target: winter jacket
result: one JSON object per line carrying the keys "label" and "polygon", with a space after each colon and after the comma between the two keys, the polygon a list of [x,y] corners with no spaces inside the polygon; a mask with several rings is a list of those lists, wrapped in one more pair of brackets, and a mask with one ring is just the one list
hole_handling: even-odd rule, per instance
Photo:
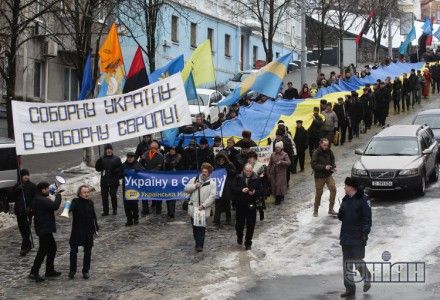
{"label": "winter jacket", "polygon": [[284,93],[283,98],[286,99],[299,99],[299,97],[298,90],[292,87],[285,90]]}
{"label": "winter jacket", "polygon": [[165,155],[164,162],[164,170],[170,171],[173,170],[173,171],[182,169],[182,156],[178,153],[174,154],[176,155],[170,155],[172,154],[168,153]]}
{"label": "winter jacket", "polygon": [[336,128],[338,128],[338,118],[335,112],[334,111],[330,111],[328,114],[326,111],[323,111],[322,114],[323,115],[325,119],[322,126],[322,131],[332,131]]}
{"label": "winter jacket", "polygon": [[[249,177],[247,178],[243,172],[238,175],[235,179],[233,186],[233,191],[235,196],[236,204],[237,208],[246,209],[256,209],[256,202],[258,198],[262,193],[262,187],[260,178],[254,173]],[[243,193],[243,189],[247,187],[252,191],[256,191],[254,195],[250,195],[249,193]]]}
{"label": "winter jacket", "polygon": [[314,172],[314,177],[317,178],[325,178],[329,176],[333,173],[331,170],[327,170],[325,169],[326,165],[331,165],[334,169],[336,167],[335,162],[335,158],[333,152],[329,149],[325,151],[323,151],[319,146],[313,153],[312,155],[311,166]]}
{"label": "winter jacket", "polygon": [[209,147],[204,148],[206,149],[198,149],[197,156],[199,163],[199,167],[200,167],[202,163],[208,163],[212,165],[213,167],[214,163],[214,157],[213,150]]}
{"label": "winter jacket", "polygon": [[372,215],[369,198],[362,191],[358,191],[353,197],[346,195],[343,199],[338,214],[338,219],[342,221],[340,235],[340,245],[361,245],[365,246],[372,226]]}
{"label": "winter jacket", "polygon": [[349,105],[346,103],[342,103],[344,104],[336,104],[333,109],[338,119],[338,124],[341,126],[348,126],[349,123],[348,118],[349,117],[348,112]]}
{"label": "winter jacket", "polygon": [[85,246],[93,246],[93,236],[99,229],[93,201],[85,199],[80,197],[72,200],[70,211],[72,212],[72,227],[70,239],[69,241],[70,245]]}
{"label": "winter jacket", "polygon": [[18,216],[24,215],[26,214],[30,214],[31,208],[31,204],[33,199],[38,192],[36,185],[30,181],[26,182],[23,182],[23,184],[18,183],[14,185],[10,192],[10,198],[9,202],[14,202],[14,213]]}
{"label": "winter jacket", "polygon": [[136,149],[135,155],[135,159],[137,160],[143,156],[145,152],[149,150],[151,142],[149,142],[141,141],[138,145]]}
{"label": "winter jacket", "polygon": [[248,142],[250,143],[250,147],[255,147],[258,145],[254,142],[256,141],[250,140],[242,139],[236,143],[235,146],[241,148],[243,147],[243,143]]}
{"label": "winter jacket", "polygon": [[97,160],[95,167],[96,171],[101,172],[101,178],[100,185],[108,187],[109,186],[119,186],[119,180],[122,174],[122,164],[121,160],[118,156],[114,155],[108,156],[105,155]]}
{"label": "winter jacket", "polygon": [[161,170],[162,168],[164,159],[162,154],[159,152],[155,152],[150,158],[150,152],[148,151],[146,152],[145,152],[141,160],[140,161],[141,165],[147,170]]}
{"label": "winter jacket", "polygon": [[308,133],[309,139],[314,140],[318,140],[322,137],[322,133],[321,129],[323,122],[323,120],[321,116],[317,115],[318,116],[313,116],[313,119],[311,124],[309,128],[307,129]]}
{"label": "winter jacket", "polygon": [[200,166],[201,164],[197,161],[196,156],[196,150],[197,148],[193,146],[186,146],[183,152],[183,161],[184,169],[187,170],[197,170]]}
{"label": "winter jacket", "polygon": [[413,73],[411,73],[408,79],[409,81],[409,91],[414,91],[418,89],[419,87],[419,81],[417,75]]}
{"label": "winter jacket", "polygon": [[54,201],[38,193],[34,198],[32,202],[32,207],[34,218],[35,231],[38,236],[46,235],[52,233],[56,233],[55,212],[59,209],[62,199],[60,194],[56,194]]}
{"label": "winter jacket", "polygon": [[308,137],[307,130],[303,127],[299,127],[301,128],[296,128],[294,139],[297,151],[300,153],[306,151],[308,147]]}
{"label": "winter jacket", "polygon": [[273,152],[271,156],[268,167],[268,176],[271,182],[272,194],[275,196],[284,196],[287,191],[287,174],[286,172],[292,162],[287,154],[283,151],[279,152],[281,153]]}
{"label": "winter jacket", "polygon": [[407,93],[411,92],[410,83],[408,78],[404,78],[403,80],[402,87],[402,93],[405,94],[409,94]]}
{"label": "winter jacket", "polygon": [[216,195],[216,185],[215,181],[211,179],[211,178],[204,182],[200,188],[196,189],[196,183],[200,182],[198,177],[194,177],[187,183],[184,189],[185,192],[190,193],[190,199],[188,203],[188,213],[192,218],[194,215],[194,207],[199,207],[199,205],[203,205],[205,208],[205,213],[206,217],[210,217],[211,207],[215,203]]}

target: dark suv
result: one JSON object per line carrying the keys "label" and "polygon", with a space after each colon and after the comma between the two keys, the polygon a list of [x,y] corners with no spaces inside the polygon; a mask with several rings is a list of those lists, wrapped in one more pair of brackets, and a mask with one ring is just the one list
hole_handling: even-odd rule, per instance
{"label": "dark suv", "polygon": [[17,181],[17,175],[18,161],[15,148],[15,142],[12,140],[6,138],[0,137],[0,211],[7,212],[9,208],[9,204],[7,198],[10,188],[14,186]]}
{"label": "dark suv", "polygon": [[373,137],[369,142],[365,150],[358,149],[354,152],[362,157],[352,166],[352,176],[358,179],[361,183],[362,187],[369,191],[395,191],[404,190],[413,191],[420,195],[424,195],[427,181],[437,181],[439,170],[439,147],[429,126],[423,125],[395,125],[385,129]]}

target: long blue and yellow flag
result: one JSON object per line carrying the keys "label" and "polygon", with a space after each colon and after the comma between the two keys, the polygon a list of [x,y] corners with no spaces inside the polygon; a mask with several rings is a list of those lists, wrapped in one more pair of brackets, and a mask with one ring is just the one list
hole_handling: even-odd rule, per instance
{"label": "long blue and yellow flag", "polygon": [[232,105],[239,101],[239,99],[251,90],[271,98],[276,98],[278,94],[283,79],[287,73],[287,68],[292,59],[292,53],[289,53],[268,64],[257,72],[249,76],[241,83],[240,87],[237,88],[227,97],[224,100],[220,101],[218,105],[227,106]]}

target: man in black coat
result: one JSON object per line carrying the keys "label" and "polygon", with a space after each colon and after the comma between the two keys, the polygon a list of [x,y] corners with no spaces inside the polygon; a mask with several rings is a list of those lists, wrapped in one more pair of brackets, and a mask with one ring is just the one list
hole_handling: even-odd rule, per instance
{"label": "man in black coat", "polygon": [[76,198],[72,200],[70,211],[72,212],[72,228],[69,242],[70,246],[70,267],[69,278],[73,279],[77,270],[77,255],[79,246],[83,246],[84,250],[82,274],[84,279],[88,279],[90,277],[89,273],[91,261],[91,251],[93,246],[94,234],[98,232],[99,228],[93,202],[90,198],[90,187],[87,185],[81,185],[78,189]]}
{"label": "man in black coat", "polygon": [[[340,135],[340,145],[342,145],[345,143],[347,132],[347,127],[351,127],[350,125],[348,112],[349,104],[348,102],[344,103],[344,99],[342,98],[338,98],[338,103],[334,106],[333,110],[336,114],[338,119],[338,128]],[[351,141],[352,136],[349,133],[349,140]]]}
{"label": "man in black coat", "polygon": [[[150,150],[146,152],[140,161],[140,164],[147,170],[162,170],[163,166],[164,159],[163,155],[159,151],[159,144],[155,141],[153,141],[150,146]],[[162,201],[153,200],[151,205],[156,207],[156,214],[160,215],[162,210]],[[142,203],[142,215],[147,215],[149,212],[148,201],[144,200]]]}
{"label": "man in black coat", "polygon": [[32,202],[32,208],[34,216],[34,221],[35,231],[39,239],[39,246],[29,277],[37,282],[44,281],[44,278],[39,275],[39,271],[42,263],[46,257],[46,270],[45,277],[57,277],[61,275],[61,273],[54,270],[54,261],[57,249],[56,243],[53,236],[56,231],[55,212],[59,209],[61,202],[61,191],[59,187],[55,193],[55,202],[48,198],[49,194],[49,183],[45,182],[40,182],[37,186],[38,193],[34,198]]}
{"label": "man in black coat", "polygon": [[294,89],[292,82],[288,82],[288,88],[284,91],[283,98],[286,99],[290,99],[288,100],[295,99],[299,99],[298,91],[295,87]]}
{"label": "man in black coat", "polygon": [[204,163],[210,163],[208,164],[214,165],[214,157],[213,150],[209,147],[208,140],[204,137],[203,136],[200,140],[200,146],[197,154],[197,158],[199,162],[199,166]]}
{"label": "man in black coat", "polygon": [[152,139],[152,135],[144,135],[141,142],[138,145],[135,152],[135,159],[137,160],[147,151],[148,151],[153,140]]}
{"label": "man in black coat", "polygon": [[215,200],[215,205],[214,224],[220,227],[221,225],[221,213],[224,212],[226,217],[226,224],[231,226],[231,200],[233,197],[232,189],[232,185],[234,181],[236,173],[236,169],[233,163],[229,160],[226,152],[222,150],[217,155],[215,158],[215,169],[225,168],[227,172],[227,175],[222,194],[221,198]]}
{"label": "man in black coat", "polygon": [[244,228],[246,225],[245,244],[245,249],[250,250],[252,245],[252,241],[256,220],[256,202],[259,195],[261,195],[262,189],[260,178],[254,173],[252,165],[246,164],[241,174],[236,177],[233,187],[233,191],[236,196],[236,226],[237,243],[242,246],[243,242],[243,234]]}
{"label": "man in black coat", "polygon": [[227,139],[227,145],[225,149],[225,152],[227,153],[229,160],[235,165],[233,166],[237,166],[236,161],[236,159],[238,155],[240,152],[239,150],[235,148],[235,143],[234,138],[231,137]]}
{"label": "man in black coat", "polygon": [[375,105],[374,93],[372,92],[369,84],[367,84],[364,88],[364,93],[360,98],[363,107],[364,115],[364,121],[366,129],[370,129],[372,124],[373,118],[374,105]]}
{"label": "man in black coat", "polygon": [[344,283],[346,290],[340,297],[350,297],[355,295],[356,287],[353,280],[353,271],[352,269],[353,263],[359,272],[364,280],[364,292],[368,291],[371,286],[370,280],[371,275],[363,259],[365,256],[365,248],[372,225],[372,215],[369,198],[363,192],[359,187],[359,183],[354,179],[347,177],[345,181],[345,189],[346,195],[343,199],[338,214],[338,219],[342,221],[340,235],[340,245],[342,246],[343,258],[343,265]]}
{"label": "man in black coat", "polygon": [[17,182],[11,190],[10,195],[11,201],[14,201],[14,212],[16,216],[19,230],[22,237],[22,241],[21,246],[20,255],[24,256],[31,250],[32,246],[30,238],[31,233],[31,229],[30,227],[32,222],[31,203],[32,200],[38,192],[36,185],[30,181],[30,172],[26,169],[21,169],[20,172],[21,182]]}
{"label": "man in black coat", "polygon": [[352,136],[360,137],[359,136],[359,124],[363,118],[364,114],[363,106],[356,92],[352,92],[351,99],[351,106],[349,110],[349,119],[350,117]]}
{"label": "man in black coat", "polygon": [[[126,226],[130,226],[134,224],[139,224],[139,211],[138,200],[127,200],[125,194],[125,184],[124,182],[122,187],[123,193],[123,200],[125,213],[127,219]],[[123,173],[123,181],[125,175],[127,171],[132,170],[136,172],[141,171],[139,170],[144,170],[143,166],[136,160],[136,154],[132,152],[128,152],[126,160],[122,165]]]}
{"label": "man in black coat", "polygon": [[307,131],[308,131],[309,145],[309,153],[311,158],[312,156],[313,151],[319,147],[319,142],[322,137],[322,133],[321,128],[323,123],[323,119],[322,118],[319,114],[319,107],[314,107],[313,112],[313,119],[311,124]]}
{"label": "man in black coat", "polygon": [[409,81],[409,87],[412,98],[411,104],[412,108],[413,108],[415,104],[418,100],[418,96],[419,82],[418,78],[416,74],[415,69],[411,69],[411,73],[408,79]]}
{"label": "man in black coat", "polygon": [[297,125],[294,138],[294,142],[296,146],[297,154],[298,155],[294,157],[293,166],[293,172],[296,173],[298,160],[300,167],[300,171],[302,172],[304,171],[305,153],[308,147],[308,137],[306,129],[303,126],[303,121],[301,120],[297,120],[296,123]]}
{"label": "man in black coat", "polygon": [[113,216],[117,214],[117,191],[120,183],[119,181],[121,177],[122,173],[122,164],[121,159],[117,156],[113,154],[113,149],[111,144],[106,144],[104,148],[104,156],[99,158],[96,163],[95,166],[96,171],[101,172],[101,181],[100,179],[101,192],[103,211],[102,216],[109,216],[109,195],[112,203],[113,212]]}
{"label": "man in black coat", "polygon": [[201,165],[197,159],[196,158],[196,152],[198,148],[198,145],[197,145],[195,140],[193,139],[189,142],[188,146],[185,147],[183,151],[183,161],[184,169],[187,170],[198,170]]}
{"label": "man in black coat", "polygon": [[407,111],[408,110],[409,110],[411,102],[410,98],[411,92],[410,83],[406,73],[403,74],[402,89],[402,111],[405,112],[405,106]]}
{"label": "man in black coat", "polygon": [[378,122],[380,126],[385,126],[386,121],[387,99],[387,91],[382,85],[381,81],[379,80],[378,80],[375,91],[375,98],[376,102],[375,105],[375,122],[377,121]]}

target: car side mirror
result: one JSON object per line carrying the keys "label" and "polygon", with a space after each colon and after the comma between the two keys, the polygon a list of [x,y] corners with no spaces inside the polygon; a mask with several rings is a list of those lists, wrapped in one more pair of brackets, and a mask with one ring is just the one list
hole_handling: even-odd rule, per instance
{"label": "car side mirror", "polygon": [[431,149],[426,149],[422,151],[423,156],[424,155],[428,155],[433,153],[433,150]]}
{"label": "car side mirror", "polygon": [[363,151],[362,150],[358,148],[358,149],[355,150],[355,154],[358,155],[362,155],[363,153]]}

